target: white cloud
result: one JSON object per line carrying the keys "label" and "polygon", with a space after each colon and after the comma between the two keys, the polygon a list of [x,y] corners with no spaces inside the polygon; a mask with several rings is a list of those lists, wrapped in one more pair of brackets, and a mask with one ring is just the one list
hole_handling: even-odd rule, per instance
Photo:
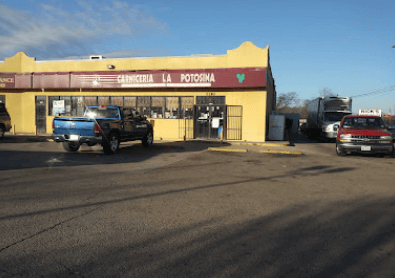
{"label": "white cloud", "polygon": [[0,60],[14,55],[20,51],[26,52],[29,56],[47,58],[63,57],[75,54],[79,55],[93,52],[93,42],[100,43],[100,39],[118,35],[126,35],[130,38],[136,36],[167,32],[169,28],[167,24],[158,20],[154,16],[147,13],[139,6],[130,6],[127,2],[115,1],[106,6],[96,5],[97,2],[76,1],[80,10],[71,12],[61,8],[45,4],[41,5],[42,10],[39,14],[13,9],[0,4]]}

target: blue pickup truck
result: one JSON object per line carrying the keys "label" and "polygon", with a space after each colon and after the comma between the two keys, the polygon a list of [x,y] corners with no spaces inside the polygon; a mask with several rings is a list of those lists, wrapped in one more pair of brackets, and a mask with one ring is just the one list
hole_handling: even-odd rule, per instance
{"label": "blue pickup truck", "polygon": [[114,154],[119,148],[120,142],[139,140],[142,141],[143,146],[148,147],[153,144],[153,129],[152,125],[146,118],[139,115],[133,107],[125,107],[101,105],[95,105],[93,106],[88,106],[82,118],[69,118],[55,117],[52,124],[53,130],[52,139],[56,142],[62,142],[64,149],[69,152],[77,152],[82,144],[86,144],[92,146],[99,144],[103,146],[103,151],[107,154]]}

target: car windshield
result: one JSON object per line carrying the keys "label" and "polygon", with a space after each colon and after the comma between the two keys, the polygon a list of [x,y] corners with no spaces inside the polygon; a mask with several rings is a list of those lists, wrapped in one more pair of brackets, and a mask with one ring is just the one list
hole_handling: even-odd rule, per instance
{"label": "car windshield", "polygon": [[324,121],[340,121],[342,120],[344,116],[350,115],[350,113],[336,112],[327,112],[325,113],[324,114]]}
{"label": "car windshield", "polygon": [[105,108],[91,107],[86,110],[84,117],[93,118],[97,118],[101,119],[106,118],[119,118],[119,113],[117,108]]}
{"label": "car windshield", "polygon": [[384,129],[385,125],[382,119],[380,118],[359,117],[358,117],[354,117],[350,118],[345,118],[342,126],[344,128],[362,128],[367,129],[365,128]]}

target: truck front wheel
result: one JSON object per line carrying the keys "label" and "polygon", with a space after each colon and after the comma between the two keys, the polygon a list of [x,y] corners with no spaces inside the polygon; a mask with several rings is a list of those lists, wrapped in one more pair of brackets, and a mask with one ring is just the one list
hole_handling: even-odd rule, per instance
{"label": "truck front wheel", "polygon": [[113,154],[118,150],[120,142],[119,139],[118,135],[115,133],[110,133],[108,137],[106,138],[104,143],[103,144],[103,150],[105,154]]}
{"label": "truck front wheel", "polygon": [[77,142],[63,142],[63,147],[66,151],[71,152],[77,152],[79,150],[80,146],[81,145]]}
{"label": "truck front wheel", "polygon": [[336,154],[339,156],[345,156],[345,152],[340,150],[339,146],[338,145],[337,143],[336,146]]}
{"label": "truck front wheel", "polygon": [[148,147],[152,145],[153,143],[153,135],[152,131],[148,131],[142,140],[142,143],[144,147]]}

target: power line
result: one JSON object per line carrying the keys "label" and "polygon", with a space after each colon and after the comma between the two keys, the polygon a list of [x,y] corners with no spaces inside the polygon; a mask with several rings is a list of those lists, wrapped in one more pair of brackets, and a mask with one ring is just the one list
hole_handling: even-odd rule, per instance
{"label": "power line", "polygon": [[388,92],[393,91],[395,90],[395,86],[392,86],[378,90],[368,93],[352,96],[350,96],[351,98],[362,97],[374,95],[380,94]]}

